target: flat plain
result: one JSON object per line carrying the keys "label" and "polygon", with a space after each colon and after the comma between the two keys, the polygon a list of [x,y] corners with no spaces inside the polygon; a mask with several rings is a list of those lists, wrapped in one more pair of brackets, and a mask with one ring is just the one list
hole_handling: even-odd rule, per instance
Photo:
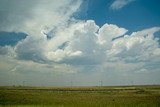
{"label": "flat plain", "polygon": [[1,86],[0,89],[0,107],[160,107],[160,85],[148,85],[140,86],[136,85],[138,86],[93,86],[89,87],[83,86],[79,87],[73,86],[75,87],[31,87],[25,86],[27,87],[18,86],[20,87],[12,86]]}

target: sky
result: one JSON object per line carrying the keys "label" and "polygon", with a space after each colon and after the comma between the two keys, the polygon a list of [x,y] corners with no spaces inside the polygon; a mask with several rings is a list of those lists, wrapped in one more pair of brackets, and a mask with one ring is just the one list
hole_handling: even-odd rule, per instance
{"label": "sky", "polygon": [[159,0],[82,0],[0,0],[0,86],[20,85],[31,86],[98,86],[102,85],[106,86],[123,85],[137,85],[160,84],[160,40],[160,13]]}

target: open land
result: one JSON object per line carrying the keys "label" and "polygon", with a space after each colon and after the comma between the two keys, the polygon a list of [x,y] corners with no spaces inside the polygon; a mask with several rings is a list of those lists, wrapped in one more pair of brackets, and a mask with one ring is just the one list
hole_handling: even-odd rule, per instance
{"label": "open land", "polygon": [[143,86],[99,86],[85,87],[87,86],[79,87],[27,87],[18,86],[20,87],[12,86],[1,86],[0,89],[0,107],[160,107],[160,85],[145,85]]}

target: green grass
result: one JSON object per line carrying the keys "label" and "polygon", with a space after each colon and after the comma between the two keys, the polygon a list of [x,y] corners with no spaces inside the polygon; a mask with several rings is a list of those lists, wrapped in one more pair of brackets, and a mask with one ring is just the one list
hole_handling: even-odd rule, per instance
{"label": "green grass", "polygon": [[122,87],[0,87],[0,107],[47,107],[45,106],[52,107],[160,107],[160,86],[123,86],[125,87],[120,86]]}

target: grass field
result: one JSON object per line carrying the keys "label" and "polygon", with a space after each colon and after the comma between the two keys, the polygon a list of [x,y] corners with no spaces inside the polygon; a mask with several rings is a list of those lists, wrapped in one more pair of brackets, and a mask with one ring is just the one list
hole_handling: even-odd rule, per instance
{"label": "grass field", "polygon": [[156,85],[151,85],[153,86],[118,86],[112,87],[114,86],[92,87],[0,87],[0,107],[47,107],[45,106],[52,107],[160,107],[160,86]]}

